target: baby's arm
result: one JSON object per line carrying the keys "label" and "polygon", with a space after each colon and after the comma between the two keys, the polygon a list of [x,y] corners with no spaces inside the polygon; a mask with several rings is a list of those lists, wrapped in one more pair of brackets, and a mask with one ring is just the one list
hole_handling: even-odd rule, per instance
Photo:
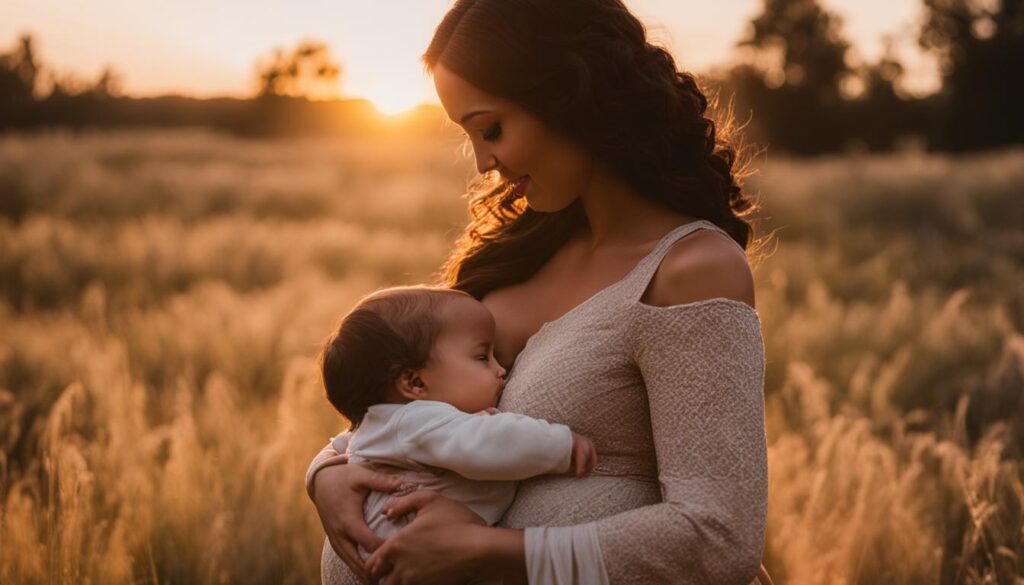
{"label": "baby's arm", "polygon": [[421,464],[448,469],[470,479],[487,480],[519,480],[548,473],[563,473],[568,471],[573,460],[575,436],[567,426],[513,413],[501,413],[484,416],[465,413],[448,404],[434,401],[416,401],[396,415],[397,437],[406,457]]}

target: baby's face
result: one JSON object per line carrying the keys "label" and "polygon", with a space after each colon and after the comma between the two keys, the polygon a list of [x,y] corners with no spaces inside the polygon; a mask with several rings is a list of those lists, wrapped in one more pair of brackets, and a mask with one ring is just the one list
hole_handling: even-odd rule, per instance
{"label": "baby's face", "polygon": [[470,297],[458,296],[444,303],[441,318],[445,325],[436,342],[428,365],[419,374],[426,387],[426,398],[448,403],[467,413],[474,413],[496,405],[504,384],[506,371],[497,361],[493,352],[495,329],[495,321],[489,310],[480,302]]}

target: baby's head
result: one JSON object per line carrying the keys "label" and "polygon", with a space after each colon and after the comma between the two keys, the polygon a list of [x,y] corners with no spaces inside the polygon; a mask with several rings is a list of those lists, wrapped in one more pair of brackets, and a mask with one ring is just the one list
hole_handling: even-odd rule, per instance
{"label": "baby's head", "polygon": [[493,353],[495,322],[489,310],[469,294],[449,288],[414,285],[378,290],[361,299],[343,318],[337,330],[327,339],[319,356],[322,377],[328,401],[357,428],[370,406],[383,403],[403,403],[424,399],[446,402],[466,412],[475,412],[495,406],[504,384],[505,369],[497,363]]}

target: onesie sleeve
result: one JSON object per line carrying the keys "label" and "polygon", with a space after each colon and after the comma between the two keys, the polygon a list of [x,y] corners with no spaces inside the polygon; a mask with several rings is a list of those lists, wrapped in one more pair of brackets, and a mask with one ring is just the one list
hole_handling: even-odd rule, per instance
{"label": "onesie sleeve", "polygon": [[569,469],[572,450],[572,435],[569,427],[514,413],[501,413],[489,416],[479,416],[463,412],[446,403],[422,400],[408,405],[396,418],[398,441],[406,457],[417,463],[451,470],[467,478],[478,480],[519,480],[548,473],[562,473]]}
{"label": "onesie sleeve", "polygon": [[626,341],[647,390],[662,501],[585,524],[565,527],[527,527],[524,536],[530,584],[584,584],[580,571],[590,559],[602,558],[604,573],[589,579],[613,585],[650,583],[749,584],[758,576],[767,519],[767,451],[764,424],[764,347],[759,318],[753,307],[732,299],[718,298],[664,308],[636,302]]}
{"label": "onesie sleeve", "polygon": [[306,491],[311,500],[315,500],[314,478],[316,473],[321,469],[328,466],[347,463],[347,457],[345,454],[349,440],[352,434],[351,431],[346,431],[330,439],[328,443],[314,458],[311,462],[307,470],[305,481]]}

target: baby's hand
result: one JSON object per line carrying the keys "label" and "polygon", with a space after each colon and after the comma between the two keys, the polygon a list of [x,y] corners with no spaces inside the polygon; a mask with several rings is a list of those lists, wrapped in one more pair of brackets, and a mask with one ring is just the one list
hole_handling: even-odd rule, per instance
{"label": "baby's hand", "polygon": [[475,415],[488,416],[498,414],[501,412],[497,408],[491,407],[474,413]]}
{"label": "baby's hand", "polygon": [[573,438],[572,455],[570,465],[570,472],[574,472],[576,477],[582,477],[588,474],[594,469],[597,459],[596,451],[590,439],[577,433],[572,433]]}

